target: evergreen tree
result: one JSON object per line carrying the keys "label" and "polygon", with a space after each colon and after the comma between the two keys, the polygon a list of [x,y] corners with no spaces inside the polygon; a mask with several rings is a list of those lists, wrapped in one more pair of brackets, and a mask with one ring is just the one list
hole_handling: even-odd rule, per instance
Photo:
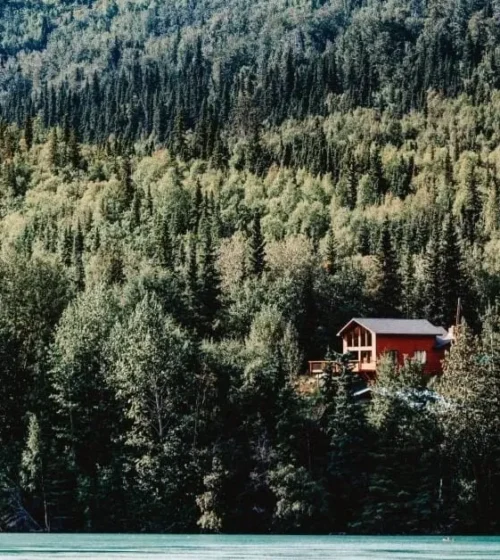
{"label": "evergreen tree", "polygon": [[355,394],[359,381],[348,365],[348,355],[341,357],[340,368],[340,373],[337,379],[337,387],[334,412],[329,423],[330,449],[328,459],[328,467],[331,507],[337,530],[344,531],[352,527],[359,517],[362,500],[367,490],[369,468],[370,435],[364,408],[356,399]]}
{"label": "evergreen tree", "polygon": [[60,159],[59,142],[57,128],[52,128],[49,139],[49,163],[53,170],[57,171],[58,167],[60,164]]}
{"label": "evergreen tree", "polygon": [[439,470],[439,453],[441,437],[435,418],[429,411],[429,404],[420,364],[410,362],[400,369],[388,359],[379,369],[370,412],[370,422],[377,434],[373,447],[372,470],[359,526],[370,532],[412,532],[432,529],[439,518],[440,506],[439,494],[441,474]]}
{"label": "evergreen tree", "polygon": [[459,299],[460,297],[464,303],[465,295],[465,283],[463,269],[463,261],[455,224],[450,214],[445,219],[443,226],[441,241],[441,277],[440,282],[441,296],[443,303],[443,315],[441,324],[447,326],[453,324]]}
{"label": "evergreen tree", "polygon": [[330,227],[327,235],[326,256],[325,268],[329,275],[333,275],[338,272],[337,265],[338,263],[337,246],[336,240],[333,231],[332,227]]}
{"label": "evergreen tree", "polygon": [[464,186],[465,194],[463,204],[461,211],[461,226],[464,239],[468,241],[471,245],[475,241],[480,217],[482,212],[482,205],[478,189],[476,175],[476,171],[473,165],[468,165]]}
{"label": "evergreen tree", "polygon": [[75,286],[77,290],[83,290],[85,283],[85,271],[83,262],[84,244],[84,237],[80,223],[78,223],[73,240],[73,255],[72,260],[74,268],[74,276]]}
{"label": "evergreen tree", "polygon": [[390,223],[387,217],[383,224],[378,251],[376,256],[379,276],[379,283],[377,296],[383,313],[392,314],[395,309],[399,308],[401,296],[400,297],[401,282],[399,274],[399,268],[397,255],[394,247],[390,229]]}
{"label": "evergreen tree", "polygon": [[67,151],[67,155],[69,164],[74,168],[77,169],[81,166],[81,157],[80,148],[77,137],[76,132],[72,129],[68,140]]}
{"label": "evergreen tree", "polygon": [[46,531],[50,531],[50,516],[47,492],[47,469],[46,465],[48,458],[46,448],[46,443],[42,436],[39,422],[35,415],[30,414],[29,417],[27,441],[21,459],[21,471],[20,475],[22,488],[32,496],[40,497],[42,505],[43,517],[43,526]]}
{"label": "evergreen tree", "polygon": [[265,242],[261,228],[261,219],[259,214],[257,213],[254,218],[251,229],[250,242],[249,268],[249,272],[257,277],[261,276],[265,268]]}
{"label": "evergreen tree", "polygon": [[412,253],[407,250],[404,255],[401,269],[402,285],[402,312],[406,318],[415,318],[418,308],[416,304],[417,298],[417,287],[416,283],[414,258]]}
{"label": "evergreen tree", "polygon": [[31,116],[27,116],[25,120],[24,127],[24,138],[26,145],[28,151],[31,150],[33,143],[34,136],[33,125],[33,120]]}
{"label": "evergreen tree", "polygon": [[134,194],[134,187],[132,177],[131,163],[129,158],[125,157],[121,162],[120,177],[121,194],[123,198],[123,202],[126,208],[130,207],[133,200]]}
{"label": "evergreen tree", "polygon": [[211,217],[204,213],[201,220],[200,227],[200,256],[198,274],[198,284],[200,307],[203,328],[208,332],[212,332],[214,325],[214,321],[220,308],[220,281],[218,272],[216,266],[216,249],[213,238],[211,223]]}

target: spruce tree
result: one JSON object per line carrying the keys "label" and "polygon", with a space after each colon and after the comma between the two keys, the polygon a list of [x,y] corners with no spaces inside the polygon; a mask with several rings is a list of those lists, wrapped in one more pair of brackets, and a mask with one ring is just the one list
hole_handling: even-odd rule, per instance
{"label": "spruce tree", "polygon": [[73,241],[72,261],[74,269],[74,281],[77,290],[82,290],[85,285],[85,271],[83,262],[84,240],[82,229],[80,223],[78,222]]}
{"label": "spruce tree", "polygon": [[387,217],[383,224],[380,241],[376,257],[379,277],[379,282],[377,295],[380,303],[380,307],[383,313],[391,314],[399,307],[401,298],[401,281],[399,273],[399,265],[390,230],[390,223]]}
{"label": "spruce tree", "polygon": [[338,262],[337,245],[334,233],[332,227],[330,227],[327,236],[325,268],[329,275],[335,275],[338,271]]}
{"label": "spruce tree", "polygon": [[201,247],[198,274],[198,278],[200,310],[202,321],[202,327],[206,332],[211,333],[214,325],[213,324],[220,308],[220,280],[218,271],[216,265],[216,249],[212,233],[211,221],[211,217],[204,213],[200,223],[200,243]]}
{"label": "spruce tree", "polygon": [[120,172],[120,177],[121,195],[123,198],[123,202],[126,208],[130,208],[134,195],[134,187],[132,177],[131,163],[129,158],[127,156],[122,160]]}
{"label": "spruce tree", "polygon": [[377,381],[373,389],[373,398],[370,406],[369,417],[374,436],[372,451],[372,468],[368,488],[363,501],[363,512],[359,517],[359,528],[376,533],[402,533],[432,531],[439,527],[441,505],[439,497],[441,474],[439,468],[441,433],[435,416],[429,411],[427,394],[420,363],[408,362],[400,369],[390,359],[379,364]]}
{"label": "spruce tree", "polygon": [[[456,226],[450,213],[444,220],[440,246],[441,259],[440,284],[440,294],[443,304],[443,315],[441,325],[446,326],[453,324],[455,318],[458,301],[461,297],[463,303],[466,295],[465,288],[463,261]],[[466,302],[469,304],[473,302]]]}
{"label": "spruce tree", "polygon": [[72,254],[73,248],[73,236],[72,229],[69,225],[68,227],[64,229],[62,237],[60,243],[60,251],[61,259],[64,265],[68,267],[71,265]]}
{"label": "spruce tree", "polygon": [[261,227],[261,220],[260,215],[258,212],[254,218],[251,229],[250,242],[249,268],[249,272],[257,277],[261,276],[265,268],[265,243]]}
{"label": "spruce tree", "polygon": [[165,217],[160,224],[160,232],[158,252],[159,252],[159,259],[161,266],[167,269],[173,269],[174,263],[174,258],[172,242],[172,236],[169,222]]}
{"label": "spruce tree", "polygon": [[401,273],[402,279],[402,309],[403,315],[407,318],[414,318],[417,309],[416,300],[416,290],[415,267],[413,254],[407,249],[404,254],[402,261]]}
{"label": "spruce tree", "polygon": [[67,156],[69,164],[74,168],[77,169],[81,166],[81,157],[80,148],[75,130],[71,130],[68,142],[67,149]]}
{"label": "spruce tree", "polygon": [[374,191],[378,201],[385,195],[387,188],[383,170],[379,147],[376,145],[370,150],[369,165],[369,169],[368,173],[373,186]]}
{"label": "spruce tree", "polygon": [[360,379],[349,367],[348,355],[340,356],[340,373],[337,379],[337,388],[335,398],[335,407],[329,423],[330,447],[328,457],[328,472],[329,478],[330,504],[335,520],[335,528],[339,531],[349,530],[359,517],[362,501],[368,486],[370,439],[369,427],[366,420],[365,407],[360,404],[355,395],[356,389],[359,385]]}
{"label": "spruce tree", "polygon": [[469,163],[466,174],[464,187],[465,191],[465,195],[461,213],[461,226],[464,238],[468,243],[473,244],[476,239],[479,222],[482,210],[482,203],[478,189],[475,167]]}
{"label": "spruce tree", "polygon": [[424,303],[425,315],[431,322],[437,325],[444,325],[445,306],[444,306],[442,290],[443,287],[442,274],[441,248],[439,230],[436,226],[432,232],[427,248],[425,256],[424,267],[425,299]]}
{"label": "spruce tree", "polygon": [[25,120],[24,127],[24,137],[26,145],[27,151],[31,150],[33,143],[34,134],[33,129],[33,120],[31,116],[27,116]]}
{"label": "spruce tree", "polygon": [[60,152],[58,135],[57,128],[52,128],[49,139],[49,163],[53,170],[57,172],[58,167],[60,164]]}

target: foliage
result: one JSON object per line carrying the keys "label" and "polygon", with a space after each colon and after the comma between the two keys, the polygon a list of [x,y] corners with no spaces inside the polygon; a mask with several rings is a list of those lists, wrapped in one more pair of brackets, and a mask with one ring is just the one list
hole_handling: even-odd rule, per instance
{"label": "foliage", "polygon": [[[498,531],[494,499],[499,489],[498,395],[500,343],[497,299],[500,287],[499,153],[500,123],[498,5],[482,0],[434,3],[297,0],[204,2],[34,1],[0,3],[0,500],[0,530],[33,527],[55,530],[369,532]],[[456,322],[457,309],[470,327],[460,326],[441,378],[427,385],[417,364],[383,365],[369,403],[353,397],[358,380],[345,364],[330,360],[339,328],[353,316],[384,315],[426,318],[445,328]],[[324,383],[313,395],[297,390],[307,362],[329,356]]]}

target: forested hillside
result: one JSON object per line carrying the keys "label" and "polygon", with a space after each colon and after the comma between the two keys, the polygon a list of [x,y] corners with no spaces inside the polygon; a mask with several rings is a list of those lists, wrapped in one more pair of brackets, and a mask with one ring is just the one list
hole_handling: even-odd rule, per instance
{"label": "forested hillside", "polygon": [[[500,490],[500,404],[500,320],[497,301],[500,285],[500,89],[500,3],[479,1],[419,2],[226,1],[6,1],[0,10],[0,530],[303,532],[498,532],[495,498]],[[427,380],[413,361],[399,371],[388,361],[380,372],[371,402],[362,405],[352,396],[356,378],[344,367],[338,377],[331,363],[314,392],[297,390],[308,360],[339,360],[336,331],[353,316],[420,317],[448,328],[454,321],[459,297],[465,319],[440,379]]]}

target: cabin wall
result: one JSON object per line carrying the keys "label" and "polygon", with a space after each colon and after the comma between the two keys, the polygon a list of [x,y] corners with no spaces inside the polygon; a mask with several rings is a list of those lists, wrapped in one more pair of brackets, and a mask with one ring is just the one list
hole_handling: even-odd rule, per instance
{"label": "cabin wall", "polygon": [[441,361],[444,356],[444,351],[435,349],[436,336],[394,335],[384,335],[378,334],[376,338],[376,347],[377,359],[381,354],[393,351],[398,351],[398,363],[403,366],[405,357],[412,358],[417,351],[426,351],[426,361],[424,368],[424,373],[436,373],[442,371]]}

